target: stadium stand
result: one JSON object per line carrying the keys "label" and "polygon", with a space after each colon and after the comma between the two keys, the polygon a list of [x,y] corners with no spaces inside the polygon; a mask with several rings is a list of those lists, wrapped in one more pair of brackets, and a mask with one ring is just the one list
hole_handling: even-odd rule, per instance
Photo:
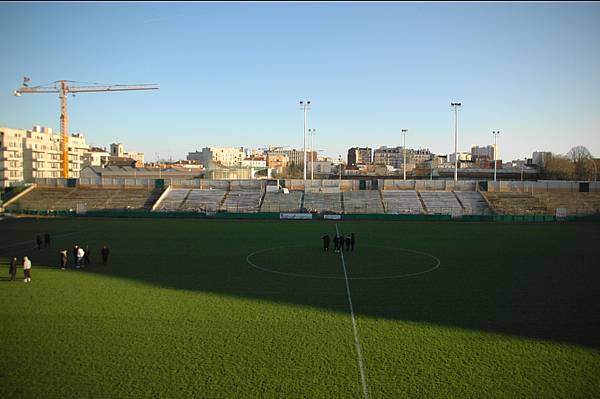
{"label": "stadium stand", "polygon": [[291,191],[287,194],[278,192],[267,192],[264,197],[261,208],[261,212],[298,212],[302,207],[302,201],[303,191]]}
{"label": "stadium stand", "polygon": [[463,207],[466,214],[477,215],[491,215],[492,211],[485,200],[479,192],[455,191],[455,193]]}
{"label": "stadium stand", "polygon": [[309,192],[304,193],[304,208],[312,213],[313,211],[320,212],[332,212],[341,213],[343,210],[342,203],[341,192]]}
{"label": "stadium stand", "polygon": [[344,213],[384,213],[384,209],[381,197],[379,191],[369,190],[365,190],[361,191],[348,191],[342,193]]}
{"label": "stadium stand", "polygon": [[218,211],[227,192],[226,190],[216,189],[210,189],[206,190],[202,189],[191,189],[186,198],[180,206],[180,210],[189,211]]}
{"label": "stadium stand", "polygon": [[178,189],[172,188],[169,192],[165,198],[163,199],[158,208],[159,211],[175,211],[179,210],[183,202],[187,197],[191,189]]}
{"label": "stadium stand", "polygon": [[463,214],[463,209],[453,192],[443,191],[420,191],[419,194],[422,199],[428,214]]}
{"label": "stadium stand", "polygon": [[554,214],[557,208],[567,208],[567,215],[587,215],[600,213],[600,193],[592,192],[556,192],[554,193],[535,193],[534,197],[538,198],[543,205],[547,208],[550,214]]}
{"label": "stadium stand", "polygon": [[215,211],[219,210],[227,191],[222,189],[191,189],[173,188],[163,200],[158,207],[158,211]]}
{"label": "stadium stand", "polygon": [[382,193],[384,205],[386,213],[395,214],[420,214],[425,213],[421,202],[415,190],[383,190]]}
{"label": "stadium stand", "polygon": [[252,189],[240,189],[236,190],[232,190],[226,193],[225,199],[220,209],[229,212],[258,212],[260,208],[262,198],[264,193],[262,190]]}
{"label": "stadium stand", "polygon": [[75,188],[37,187],[29,193],[22,197],[11,205],[11,209],[36,210],[76,210],[80,208],[87,210],[98,209],[149,209],[160,194],[162,190],[149,188],[122,188],[92,187],[80,186]]}
{"label": "stadium stand", "polygon": [[552,214],[540,200],[539,198],[535,197],[530,193],[522,192],[485,192],[487,193],[482,193],[489,201],[494,211],[499,214],[516,215],[543,215]]}

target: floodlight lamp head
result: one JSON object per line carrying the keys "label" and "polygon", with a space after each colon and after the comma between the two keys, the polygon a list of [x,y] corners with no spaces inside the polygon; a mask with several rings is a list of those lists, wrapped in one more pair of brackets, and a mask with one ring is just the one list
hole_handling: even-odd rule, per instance
{"label": "floodlight lamp head", "polygon": [[307,101],[307,105],[310,105],[311,102],[309,101]]}

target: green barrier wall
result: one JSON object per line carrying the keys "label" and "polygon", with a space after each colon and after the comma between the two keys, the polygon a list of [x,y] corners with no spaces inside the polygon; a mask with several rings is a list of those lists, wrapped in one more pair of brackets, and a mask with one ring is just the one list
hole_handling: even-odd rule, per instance
{"label": "green barrier wall", "polygon": [[452,219],[451,215],[423,215],[401,214],[346,214],[342,216],[342,220],[378,220],[401,221],[451,221]]}
{"label": "green barrier wall", "polygon": [[[164,212],[113,210],[96,210],[88,211],[84,214],[79,215],[74,211],[16,210],[11,212],[17,214],[40,216],[85,217],[130,218],[154,218],[158,219],[171,218],[223,219],[279,220],[281,214],[277,212],[267,213],[238,213],[218,212],[209,216],[203,213],[195,212]],[[454,219],[449,215],[423,215],[401,214],[341,214],[341,220],[355,221],[366,220],[401,221],[426,221],[445,222],[449,221],[468,222],[517,222],[526,223],[553,222],[557,221],[553,215],[465,215],[461,218]],[[568,217],[563,220],[575,222],[581,221],[600,222],[600,215],[588,215],[584,216],[574,216]],[[322,214],[314,214],[312,220],[325,220]]]}

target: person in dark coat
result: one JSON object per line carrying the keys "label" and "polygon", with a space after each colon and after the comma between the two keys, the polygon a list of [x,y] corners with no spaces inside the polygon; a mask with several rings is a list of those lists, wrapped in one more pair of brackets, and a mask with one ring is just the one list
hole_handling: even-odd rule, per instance
{"label": "person in dark coat", "polygon": [[348,236],[346,236],[344,240],[345,244],[345,250],[348,251],[350,250],[351,238],[349,234]]}
{"label": "person in dark coat", "polygon": [[89,246],[86,246],[85,250],[84,257],[83,261],[84,265],[89,265],[90,263],[90,255]]}
{"label": "person in dark coat", "polygon": [[353,233],[351,233],[351,238],[350,245],[351,251],[354,251],[355,243],[355,234]]}
{"label": "person in dark coat", "polygon": [[42,242],[42,237],[39,235],[36,236],[37,247],[38,245],[38,250],[41,250]]}
{"label": "person in dark coat", "polygon": [[10,262],[9,267],[9,271],[10,279],[11,281],[15,281],[17,272],[17,258],[15,257],[13,257]]}
{"label": "person in dark coat", "polygon": [[65,270],[67,263],[68,258],[67,251],[68,250],[62,250],[64,251],[60,251],[60,260],[61,270]]}
{"label": "person in dark coat", "polygon": [[49,233],[45,233],[44,238],[44,248],[49,247],[51,246],[50,237]]}
{"label": "person in dark coat", "polygon": [[108,247],[105,245],[104,245],[101,250],[102,259],[102,263],[105,264],[107,264],[109,253],[110,252]]}
{"label": "person in dark coat", "polygon": [[333,240],[334,242],[334,249],[335,253],[338,253],[339,251],[339,237],[340,236],[336,235]]}
{"label": "person in dark coat", "polygon": [[323,247],[324,251],[328,251],[330,242],[330,238],[329,235],[325,234],[322,238],[323,242]]}
{"label": "person in dark coat", "polygon": [[75,245],[72,250],[74,262],[72,263],[77,264],[77,256],[79,248],[79,246],[77,245]]}

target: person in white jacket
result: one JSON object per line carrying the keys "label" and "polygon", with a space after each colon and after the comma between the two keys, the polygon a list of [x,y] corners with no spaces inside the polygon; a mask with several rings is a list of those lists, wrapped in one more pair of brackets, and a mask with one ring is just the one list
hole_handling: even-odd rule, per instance
{"label": "person in white jacket", "polygon": [[25,279],[24,280],[26,283],[31,281],[31,262],[27,256],[26,255],[23,259],[23,266]]}
{"label": "person in white jacket", "polygon": [[79,247],[77,251],[77,268],[83,266],[83,260],[85,253],[86,252],[82,249],[84,248]]}

